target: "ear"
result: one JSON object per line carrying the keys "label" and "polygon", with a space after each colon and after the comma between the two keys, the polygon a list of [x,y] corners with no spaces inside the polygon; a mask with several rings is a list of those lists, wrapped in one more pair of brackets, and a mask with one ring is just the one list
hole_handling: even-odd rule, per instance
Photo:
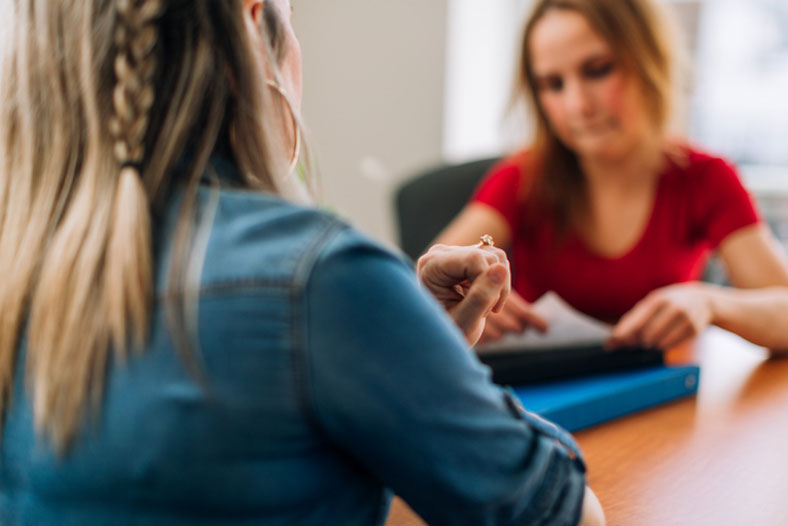
{"label": "ear", "polygon": [[255,52],[261,64],[266,78],[270,77],[269,72],[269,58],[265,50],[266,46],[262,38],[261,29],[264,23],[264,8],[268,0],[243,0],[243,20]]}
{"label": "ear", "polygon": [[265,0],[243,0],[243,9],[246,19],[251,22],[254,26],[259,27],[262,23],[263,11],[263,7]]}

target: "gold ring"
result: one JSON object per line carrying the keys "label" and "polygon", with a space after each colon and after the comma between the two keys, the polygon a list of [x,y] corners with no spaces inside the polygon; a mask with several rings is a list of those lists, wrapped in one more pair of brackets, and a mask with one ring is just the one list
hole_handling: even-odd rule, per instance
{"label": "gold ring", "polygon": [[485,234],[480,237],[480,241],[478,245],[476,245],[480,248],[481,248],[485,246],[494,246],[494,241],[491,235],[487,234]]}

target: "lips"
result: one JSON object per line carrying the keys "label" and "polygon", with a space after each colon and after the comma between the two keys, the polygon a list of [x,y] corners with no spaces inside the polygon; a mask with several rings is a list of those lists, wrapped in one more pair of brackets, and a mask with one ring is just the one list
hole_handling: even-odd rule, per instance
{"label": "lips", "polygon": [[613,119],[607,119],[603,120],[595,121],[574,125],[572,128],[572,133],[579,135],[589,135],[598,134],[610,131],[615,127],[615,123]]}

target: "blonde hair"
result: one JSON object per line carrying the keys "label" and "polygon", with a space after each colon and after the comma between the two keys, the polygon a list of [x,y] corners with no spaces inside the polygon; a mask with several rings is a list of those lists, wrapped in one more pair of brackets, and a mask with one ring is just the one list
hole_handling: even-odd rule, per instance
{"label": "blonde hair", "polygon": [[[84,419],[87,406],[100,404],[109,359],[123,362],[130,350],[141,350],[147,341],[153,297],[152,229],[175,185],[184,188],[169,283],[176,298],[191,244],[196,191],[211,154],[220,149],[234,158],[247,188],[277,191],[275,176],[287,163],[272,151],[280,151],[271,109],[275,105],[263,80],[275,66],[272,47],[263,61],[244,27],[242,0],[66,0],[44,3],[33,0],[0,0],[6,23],[0,54],[0,276],[0,411],[7,412],[13,387],[15,364],[22,334],[27,334],[26,376],[32,397],[35,429],[49,437],[58,452],[66,450]],[[172,318],[177,326],[185,325],[182,304]]]}
{"label": "blonde hair", "polygon": [[553,217],[561,232],[566,232],[570,225],[573,211],[583,208],[584,181],[577,156],[559,140],[552,130],[546,115],[539,102],[539,94],[534,74],[531,68],[531,42],[534,29],[544,16],[553,10],[571,10],[583,16],[594,30],[608,43],[620,65],[637,79],[642,87],[650,118],[656,132],[664,134],[672,117],[678,81],[676,34],[672,23],[665,12],[652,0],[538,0],[533,7],[522,36],[518,78],[515,97],[525,97],[536,119],[534,139],[527,157],[528,170],[539,175],[534,182],[532,198]]}

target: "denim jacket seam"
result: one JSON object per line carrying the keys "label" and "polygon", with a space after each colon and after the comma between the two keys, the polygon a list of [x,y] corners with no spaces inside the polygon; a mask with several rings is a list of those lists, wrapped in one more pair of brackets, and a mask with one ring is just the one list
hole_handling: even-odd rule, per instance
{"label": "denim jacket seam", "polygon": [[311,394],[308,352],[308,337],[305,300],[306,300],[306,289],[314,268],[327,246],[340,234],[348,229],[348,225],[335,217],[327,217],[324,227],[315,235],[317,240],[302,256],[299,260],[294,271],[291,292],[291,343],[292,370],[294,385],[300,399],[299,403],[307,419],[311,421],[316,427],[320,428],[315,408],[311,400]]}
{"label": "denim jacket seam", "polygon": [[[204,299],[222,295],[224,293],[237,291],[241,289],[247,289],[250,291],[254,291],[258,289],[268,289],[275,288],[283,290],[289,290],[294,286],[288,280],[280,279],[273,280],[268,278],[240,278],[236,279],[224,280],[201,285],[198,292],[200,299]],[[158,292],[155,298],[156,301],[164,301],[171,296],[166,292]]]}

